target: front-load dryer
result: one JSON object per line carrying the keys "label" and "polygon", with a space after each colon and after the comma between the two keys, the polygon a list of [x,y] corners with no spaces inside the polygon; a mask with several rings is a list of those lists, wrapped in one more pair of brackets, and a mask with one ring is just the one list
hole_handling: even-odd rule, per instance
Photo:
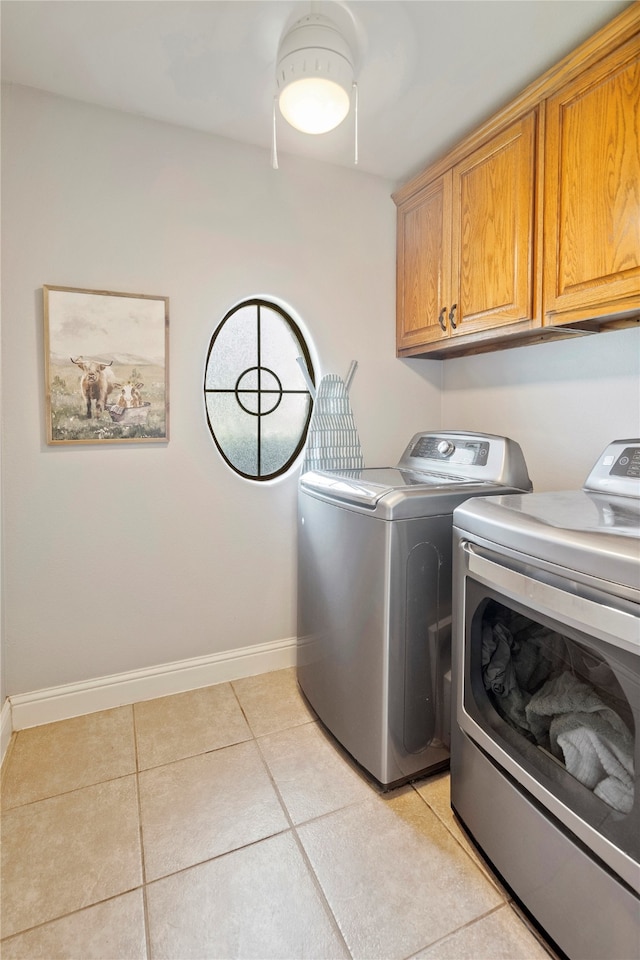
{"label": "front-load dryer", "polygon": [[612,440],[596,461],[582,489],[468,500],[454,511],[454,709],[451,752],[451,799],[454,810],[497,873],[554,944],[572,960],[640,957],[640,439]]}

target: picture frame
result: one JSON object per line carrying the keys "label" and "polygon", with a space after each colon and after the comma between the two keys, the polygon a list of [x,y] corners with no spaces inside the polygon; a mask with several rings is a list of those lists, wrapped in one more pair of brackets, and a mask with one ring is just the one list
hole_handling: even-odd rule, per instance
{"label": "picture frame", "polygon": [[169,439],[169,297],[43,285],[44,318],[46,420],[47,444],[167,443]]}

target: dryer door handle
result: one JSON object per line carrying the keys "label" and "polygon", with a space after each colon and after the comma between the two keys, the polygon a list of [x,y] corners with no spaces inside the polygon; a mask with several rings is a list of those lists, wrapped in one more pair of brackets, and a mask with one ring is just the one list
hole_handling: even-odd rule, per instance
{"label": "dryer door handle", "polygon": [[470,576],[513,600],[527,606],[533,611],[551,616],[562,625],[571,626],[589,635],[593,635],[607,643],[635,654],[640,654],[640,617],[607,604],[596,602],[587,598],[556,587],[483,556],[471,542],[463,540],[461,545],[466,557],[466,567]]}

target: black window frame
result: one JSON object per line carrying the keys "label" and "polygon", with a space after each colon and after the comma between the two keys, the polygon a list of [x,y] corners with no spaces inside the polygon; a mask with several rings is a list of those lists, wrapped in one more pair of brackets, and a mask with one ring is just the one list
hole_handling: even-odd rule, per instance
{"label": "black window frame", "polygon": [[[263,298],[250,298],[239,302],[228,311],[215,330],[210,341],[205,364],[204,392],[207,423],[211,435],[220,454],[229,467],[237,474],[245,479],[261,482],[277,479],[288,472],[304,448],[313,411],[314,397],[309,389],[284,389],[276,373],[261,366],[261,309],[266,308],[278,314],[293,333],[305,362],[309,378],[315,387],[315,373],[309,349],[301,329],[288,312],[277,302]],[[256,306],[257,344],[256,365],[247,368],[240,373],[233,388],[207,388],[207,374],[210,358],[218,336],[229,319],[241,309]],[[206,398],[208,394],[233,394],[244,412],[257,418],[256,446],[257,450],[257,474],[244,472],[229,458],[220,444],[210,417]],[[299,440],[293,452],[284,465],[274,472],[263,474],[261,470],[262,460],[262,419],[276,410],[285,394],[306,394],[309,398],[307,417]],[[242,394],[255,394],[257,398],[257,411],[249,410],[239,399],[239,386],[244,376],[252,371],[256,371],[257,385],[256,389],[242,389]],[[261,381],[264,370],[280,384],[277,391],[261,387]],[[268,409],[262,410],[262,398],[278,392],[277,402]]]}

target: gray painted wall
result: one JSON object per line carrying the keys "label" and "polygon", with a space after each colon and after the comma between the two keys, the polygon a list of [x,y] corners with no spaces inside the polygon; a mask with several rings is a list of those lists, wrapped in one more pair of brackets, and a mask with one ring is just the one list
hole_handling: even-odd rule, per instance
{"label": "gray painted wall", "polygon": [[601,452],[612,439],[640,437],[640,326],[632,329],[586,336],[529,346],[503,352],[448,361],[443,370],[443,425],[463,420],[471,428],[511,436],[521,443],[535,490],[570,489],[580,487]]}
{"label": "gray painted wall", "polygon": [[[188,130],[13,87],[6,89],[3,110],[3,394],[4,398],[6,693],[15,694],[295,636],[295,522],[297,471],[273,485],[250,484],[233,474],[219,456],[206,426],[202,390],[204,363],[211,334],[232,304],[249,295],[277,295],[299,314],[316,349],[321,371],[345,375],[353,358],[360,362],[352,387],[352,402],[367,463],[395,462],[412,432],[440,424],[440,364],[400,364],[394,357],[395,215],[390,183],[358,172],[281,156],[279,172],[271,170],[269,153]],[[44,429],[42,284],[161,295],[170,297],[171,440],[167,445],[46,446]]]}

